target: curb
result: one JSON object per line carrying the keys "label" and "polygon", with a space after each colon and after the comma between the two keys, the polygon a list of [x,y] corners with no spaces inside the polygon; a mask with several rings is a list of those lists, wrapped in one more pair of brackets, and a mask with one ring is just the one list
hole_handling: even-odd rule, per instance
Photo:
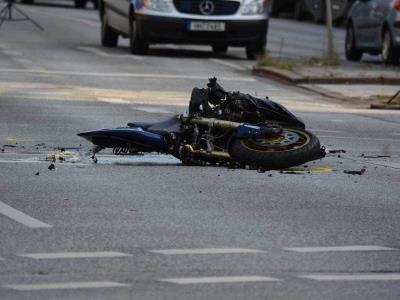
{"label": "curb", "polygon": [[396,110],[400,110],[400,105],[394,104],[393,105],[387,104],[378,103],[375,103],[371,104],[370,108],[373,109],[385,109]]}
{"label": "curb", "polygon": [[253,74],[259,76],[294,84],[370,84],[391,85],[400,84],[400,78],[379,76],[381,77],[366,77],[362,78],[358,77],[309,77],[300,75],[288,70],[282,70],[277,68],[271,67],[260,67],[254,66],[252,72]]}

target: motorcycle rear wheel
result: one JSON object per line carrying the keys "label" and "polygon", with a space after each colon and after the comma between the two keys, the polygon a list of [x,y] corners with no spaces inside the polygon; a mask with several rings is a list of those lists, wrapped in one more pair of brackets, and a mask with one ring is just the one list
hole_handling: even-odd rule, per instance
{"label": "motorcycle rear wheel", "polygon": [[322,152],[318,138],[313,134],[305,130],[299,129],[284,128],[282,134],[278,137],[269,137],[258,139],[248,139],[244,140],[238,139],[232,139],[230,147],[230,156],[236,161],[244,165],[254,165],[268,169],[283,169],[295,166],[323,157]]}

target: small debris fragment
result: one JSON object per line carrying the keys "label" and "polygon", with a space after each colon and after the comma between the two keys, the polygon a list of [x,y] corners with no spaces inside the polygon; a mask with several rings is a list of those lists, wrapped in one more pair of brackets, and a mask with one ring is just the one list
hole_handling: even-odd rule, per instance
{"label": "small debris fragment", "polygon": [[39,143],[41,144],[37,144],[34,146],[39,147],[44,146],[46,144],[44,143]]}
{"label": "small debris fragment", "polygon": [[17,148],[16,147],[15,145],[6,144],[8,145],[3,145],[3,147],[13,148]]}
{"label": "small debris fragment", "polygon": [[4,154],[5,150],[6,149],[1,149],[1,153],[2,151]]}
{"label": "small debris fragment", "polygon": [[61,148],[60,150],[61,152],[65,152],[66,151],[65,148]]}
{"label": "small debris fragment", "polygon": [[308,168],[308,165],[305,165],[302,167],[307,168]]}
{"label": "small debris fragment", "polygon": [[34,174],[37,176],[40,175],[40,172],[38,172]]}
{"label": "small debris fragment", "polygon": [[51,170],[55,170],[55,165],[53,163],[49,165],[48,169]]}
{"label": "small debris fragment", "polygon": [[340,150],[342,149],[338,150],[329,150],[329,153],[333,154],[342,153],[346,153],[346,150]]}
{"label": "small debris fragment", "polygon": [[370,156],[362,155],[363,158],[391,158],[391,156],[386,155],[382,155]]}
{"label": "small debris fragment", "polygon": [[62,162],[66,160],[65,159],[63,156],[59,156],[58,159],[61,163]]}
{"label": "small debris fragment", "polygon": [[362,175],[367,171],[365,170],[367,169],[363,168],[359,171],[352,171],[344,170],[345,175],[346,174],[355,175]]}
{"label": "small debris fragment", "polygon": [[273,177],[273,175],[272,174],[268,174],[268,177]]}
{"label": "small debris fragment", "polygon": [[257,169],[258,174],[259,173],[265,173],[266,171],[264,168],[260,167]]}
{"label": "small debris fragment", "polygon": [[67,201],[69,200],[69,198],[65,198],[62,200]]}
{"label": "small debris fragment", "polygon": [[93,159],[93,161],[96,165],[98,161],[98,160],[95,156]]}
{"label": "small debris fragment", "polygon": [[202,193],[201,189],[199,192],[200,193]]}

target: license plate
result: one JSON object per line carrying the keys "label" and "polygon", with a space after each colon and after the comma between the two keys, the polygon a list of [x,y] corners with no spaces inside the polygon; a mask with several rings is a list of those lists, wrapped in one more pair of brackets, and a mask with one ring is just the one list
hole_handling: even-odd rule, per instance
{"label": "license plate", "polygon": [[192,21],[194,22],[190,22],[188,28],[191,31],[214,31],[221,32],[225,31],[225,23],[223,22],[204,22]]}

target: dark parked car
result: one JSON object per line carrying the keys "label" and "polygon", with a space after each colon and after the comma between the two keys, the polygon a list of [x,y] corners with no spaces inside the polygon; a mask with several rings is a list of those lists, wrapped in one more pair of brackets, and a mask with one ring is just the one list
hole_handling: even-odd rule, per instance
{"label": "dark parked car", "polygon": [[349,13],[347,25],[345,47],[346,58],[351,61],[359,61],[362,57],[363,53],[368,53],[374,55],[381,54],[383,62],[387,64],[399,64],[400,52],[400,0],[358,0],[353,5]]}
{"label": "dark parked car", "polygon": [[[98,1],[100,0],[74,0],[75,7],[79,8],[83,8],[86,7],[87,3],[91,1],[92,1],[95,8],[96,10],[98,7]],[[21,0],[22,3],[27,4],[33,4],[34,2],[34,0]]]}

